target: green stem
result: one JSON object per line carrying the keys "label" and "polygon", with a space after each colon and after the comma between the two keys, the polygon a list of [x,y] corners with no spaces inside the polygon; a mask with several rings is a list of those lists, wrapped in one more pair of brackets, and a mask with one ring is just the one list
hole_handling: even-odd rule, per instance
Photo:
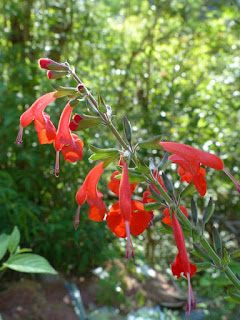
{"label": "green stem", "polygon": [[234,285],[239,291],[240,289],[240,282],[239,280],[232,271],[228,265],[225,270],[224,269],[225,274]]}
{"label": "green stem", "polygon": [[125,150],[129,150],[128,146],[127,145],[122,138],[115,127],[110,120],[107,124],[107,125],[114,135],[118,141]]}
{"label": "green stem", "polygon": [[210,257],[218,267],[221,267],[221,260],[217,254],[215,252],[206,239],[202,236],[201,235],[200,242],[202,246]]}

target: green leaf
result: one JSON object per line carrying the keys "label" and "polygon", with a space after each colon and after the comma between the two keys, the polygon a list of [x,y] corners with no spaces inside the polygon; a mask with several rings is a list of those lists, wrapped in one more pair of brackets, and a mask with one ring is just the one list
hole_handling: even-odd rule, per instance
{"label": "green leaf", "polygon": [[24,254],[17,254],[9,258],[3,265],[4,266],[8,268],[19,272],[32,273],[46,273],[57,274],[57,272],[49,263],[46,259],[36,254],[26,253],[22,253]]}
{"label": "green leaf", "polygon": [[213,213],[215,208],[215,204],[213,202],[212,196],[209,201],[203,217],[203,228],[204,226],[207,222],[208,222],[211,217]]}
{"label": "green leaf", "polygon": [[238,304],[240,304],[240,295],[235,293],[234,293],[232,288],[230,288],[229,290],[228,288],[228,293],[230,297],[233,301],[234,302]]}
{"label": "green leaf", "polygon": [[191,208],[192,218],[195,225],[198,223],[198,212],[197,205],[194,199],[192,197],[191,202]]}
{"label": "green leaf", "polygon": [[148,203],[144,204],[144,209],[145,211],[149,211],[154,210],[159,208],[162,204],[158,202],[151,202],[153,203]]}
{"label": "green leaf", "polygon": [[226,296],[228,297],[224,297],[224,299],[230,302],[236,303],[239,304],[240,302],[237,302],[236,299],[231,298],[233,297]]}
{"label": "green leaf", "polygon": [[77,89],[78,88],[68,87],[63,87],[58,85],[52,84],[53,87],[56,91],[54,95],[57,99],[58,98],[70,95],[77,94],[75,93],[79,94],[79,93]]}
{"label": "green leaf", "polygon": [[139,146],[144,148],[151,149],[157,149],[161,150],[162,148],[159,144],[160,140],[161,142],[162,136],[163,135],[158,135],[160,136],[156,136],[148,140],[143,141],[139,142],[138,143]]}
{"label": "green leaf", "polygon": [[32,249],[28,248],[24,248],[17,250],[17,252],[15,253],[22,254],[20,253],[25,253],[32,252]]}
{"label": "green leaf", "polygon": [[231,258],[236,258],[240,257],[240,249],[233,251],[230,255]]}
{"label": "green leaf", "polygon": [[20,241],[20,234],[19,230],[17,226],[15,226],[10,236],[9,235],[8,249],[10,253],[16,252],[15,251]]}
{"label": "green leaf", "polygon": [[228,265],[230,261],[229,256],[228,258],[228,254],[226,248],[224,248],[223,251],[223,256],[221,260],[221,264],[224,265]]}
{"label": "green leaf", "polygon": [[119,158],[119,154],[114,154],[116,155],[113,155],[109,157],[103,159],[103,168],[105,168],[114,161]]}
{"label": "green leaf", "polygon": [[9,236],[5,234],[1,234],[0,237],[0,260],[2,259],[7,251],[8,248]]}
{"label": "green leaf", "polygon": [[[130,184],[135,183],[137,183],[142,182],[146,180],[145,177],[142,176],[136,173],[134,173],[130,171],[128,171],[129,176],[129,180]],[[120,180],[122,175],[123,174],[119,174],[114,177]]]}
{"label": "green leaf", "polygon": [[155,190],[155,189],[150,186],[149,185],[150,196],[151,198],[159,202],[161,202],[165,201],[164,198],[162,198],[160,194],[156,191]]}
{"label": "green leaf", "polygon": [[[158,170],[163,169],[168,161],[169,154],[170,153],[166,152],[163,158],[158,166]],[[171,164],[171,161],[170,162]]]}
{"label": "green leaf", "polygon": [[205,261],[212,263],[212,261],[210,257],[201,249],[194,244],[193,243],[194,250],[190,252],[194,255]]}
{"label": "green leaf", "polygon": [[182,199],[191,194],[195,191],[195,187],[193,183],[192,182],[181,192],[180,197]]}
{"label": "green leaf", "polygon": [[83,118],[79,121],[77,129],[76,128],[75,132],[78,131],[93,127],[99,125],[101,123],[101,119],[99,117],[87,115],[84,114],[80,116]]}
{"label": "green leaf", "polygon": [[123,118],[123,123],[124,131],[126,138],[129,143],[130,144],[131,144],[132,138],[132,132],[131,125],[127,118],[126,117],[125,115]]}
{"label": "green leaf", "polygon": [[201,236],[201,231],[199,227],[194,227],[192,230],[192,235],[193,241],[194,243],[198,242]]}
{"label": "green leaf", "polygon": [[164,184],[166,188],[169,193],[173,193],[174,191],[174,190],[173,186],[171,182],[167,176],[163,171],[162,173],[162,177]]}
{"label": "green leaf", "polygon": [[118,158],[119,156],[119,151],[117,149],[111,148],[105,149],[94,147],[96,146],[89,145],[90,150],[95,153],[88,158],[94,161],[99,160],[107,160],[107,158],[112,158],[114,160]]}
{"label": "green leaf", "polygon": [[213,242],[214,248],[217,253],[220,256],[218,257],[222,257],[222,243],[219,232],[218,231],[214,226],[213,231]]}
{"label": "green leaf", "polygon": [[197,268],[197,272],[208,269],[212,267],[212,264],[209,262],[202,262],[200,263],[193,263],[195,264]]}

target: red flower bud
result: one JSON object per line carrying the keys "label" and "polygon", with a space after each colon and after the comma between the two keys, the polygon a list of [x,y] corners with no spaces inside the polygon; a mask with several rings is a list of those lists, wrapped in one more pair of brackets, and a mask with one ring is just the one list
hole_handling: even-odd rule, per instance
{"label": "red flower bud", "polygon": [[41,58],[40,60],[39,58],[39,62],[38,60],[40,68],[47,69],[48,71],[48,66],[52,61],[52,60],[45,58]]}
{"label": "red flower bud", "polygon": [[79,114],[75,114],[73,117],[73,121],[76,123],[78,123],[83,119]]}
{"label": "red flower bud", "polygon": [[77,87],[78,91],[82,90],[84,87],[84,85],[83,84],[79,84]]}
{"label": "red flower bud", "polygon": [[46,58],[42,58],[37,62],[39,62],[39,66],[43,69],[52,70],[58,70],[62,71],[60,70],[68,71],[68,66],[65,64],[58,63],[50,59]]}
{"label": "red flower bud", "polygon": [[53,73],[49,70],[48,69],[47,74],[48,79],[52,79]]}
{"label": "red flower bud", "polygon": [[78,126],[79,125],[74,122],[72,120],[69,124],[69,127],[71,131],[75,131],[77,128]]}

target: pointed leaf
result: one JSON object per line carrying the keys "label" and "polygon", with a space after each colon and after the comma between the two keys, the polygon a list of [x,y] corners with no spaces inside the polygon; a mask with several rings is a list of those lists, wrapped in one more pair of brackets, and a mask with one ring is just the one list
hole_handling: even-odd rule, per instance
{"label": "pointed leaf", "polygon": [[198,223],[198,212],[197,205],[194,199],[192,197],[191,202],[191,208],[192,218],[195,225]]}
{"label": "pointed leaf", "polygon": [[195,191],[196,188],[195,187],[193,183],[192,182],[181,192],[180,197],[182,199],[191,194]]}
{"label": "pointed leaf", "polygon": [[156,210],[154,209],[159,209],[159,208],[162,204],[158,202],[152,202],[150,203],[145,203],[144,206],[144,210],[147,211]]}
{"label": "pointed leaf", "polygon": [[124,131],[126,138],[129,143],[130,144],[131,144],[132,138],[132,132],[131,125],[127,118],[124,115],[123,119],[123,123]]}
{"label": "pointed leaf", "polygon": [[9,235],[8,249],[10,253],[16,252],[15,251],[20,241],[20,234],[19,230],[17,226],[15,226],[10,236]]}
{"label": "pointed leaf", "polygon": [[166,188],[169,193],[173,193],[174,191],[174,190],[173,186],[171,182],[167,176],[163,171],[162,173],[162,177],[164,184]]}
{"label": "pointed leaf", "polygon": [[3,265],[4,266],[8,268],[19,272],[34,273],[46,273],[57,274],[56,270],[52,267],[46,259],[36,254],[28,253],[24,253],[22,254],[17,254],[9,258]]}
{"label": "pointed leaf", "polygon": [[5,234],[1,234],[0,237],[0,261],[3,258],[6,253],[8,248],[9,236]]}
{"label": "pointed leaf", "polygon": [[89,159],[94,160],[102,160],[107,158],[112,157],[115,159],[119,157],[119,151],[117,149],[111,148],[106,149],[100,148],[98,148],[92,145],[89,145],[90,150],[95,153],[92,155],[91,155]]}
{"label": "pointed leaf", "polygon": [[222,257],[222,243],[219,232],[218,231],[214,226],[213,229],[213,242],[214,248],[216,252],[219,256],[220,257]]}
{"label": "pointed leaf", "polygon": [[191,253],[203,260],[206,261],[211,262],[212,264],[212,262],[211,258],[207,255],[207,253],[194,244],[193,245],[194,249]]}
{"label": "pointed leaf", "polygon": [[103,158],[103,168],[105,168],[114,161],[119,158],[119,154],[115,154],[111,156],[106,158]]}
{"label": "pointed leaf", "polygon": [[[137,183],[142,182],[146,180],[145,177],[142,176],[136,173],[134,173],[130,171],[128,171],[129,176],[129,180],[130,184],[135,183]],[[118,175],[117,175],[114,177],[118,179],[121,180],[121,176],[123,175],[120,174]]]}
{"label": "pointed leaf", "polygon": [[[166,163],[168,162],[169,153],[167,152],[166,152],[163,158],[158,166],[158,172],[159,170],[164,168]],[[169,161],[170,163],[172,162],[170,161]]]}
{"label": "pointed leaf", "polygon": [[200,271],[208,269],[212,267],[213,265],[209,262],[202,262],[200,263],[193,263],[195,264],[197,268],[197,272],[201,272]]}
{"label": "pointed leaf", "polygon": [[240,249],[239,249],[235,251],[230,254],[231,258],[236,258],[240,257]]}
{"label": "pointed leaf", "polygon": [[209,201],[203,217],[203,228],[204,226],[207,222],[208,222],[211,217],[213,213],[215,208],[215,204],[213,202],[212,196]]}
{"label": "pointed leaf", "polygon": [[160,136],[156,136],[148,140],[143,141],[139,142],[138,143],[139,146],[144,148],[151,149],[156,149],[161,150],[162,148],[159,144],[160,140],[161,142],[162,136],[163,135],[158,135]]}
{"label": "pointed leaf", "polygon": [[229,256],[228,258],[228,254],[226,248],[224,248],[223,251],[223,256],[221,260],[222,265],[228,265],[230,261]]}
{"label": "pointed leaf", "polygon": [[150,196],[151,198],[159,202],[163,202],[165,201],[164,198],[163,199],[159,193],[155,191],[155,189],[150,186],[149,185],[149,190],[151,195]]}
{"label": "pointed leaf", "polygon": [[240,304],[240,295],[235,293],[234,293],[232,288],[230,288],[229,290],[228,288],[228,293],[231,298],[235,303]]}

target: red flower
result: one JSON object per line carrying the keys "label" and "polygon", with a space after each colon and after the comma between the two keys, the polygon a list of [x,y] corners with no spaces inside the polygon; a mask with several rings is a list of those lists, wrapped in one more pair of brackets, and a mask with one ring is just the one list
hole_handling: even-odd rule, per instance
{"label": "red flower", "polygon": [[119,202],[115,203],[110,209],[110,212],[108,212],[106,220],[109,227],[112,232],[114,232],[117,237],[127,237],[127,249],[126,256],[129,260],[130,252],[130,245],[132,248],[132,256],[134,259],[134,251],[133,246],[131,240],[131,234],[136,236],[142,233],[146,228],[148,226],[151,219],[151,215],[148,212],[144,211],[144,206],[141,202],[137,201],[131,201],[131,194],[135,188],[135,184],[130,185],[129,181],[128,170],[126,161],[124,161],[122,175],[120,183],[118,179],[114,178],[118,172],[114,172],[111,177],[111,181],[108,186],[115,194],[119,195]]}
{"label": "red flower", "polygon": [[[168,225],[171,226],[172,226],[172,221],[170,216],[170,212],[168,208],[165,208],[163,211],[164,218],[162,219],[162,223],[163,222]],[[186,208],[183,206],[178,207],[180,208],[180,209],[187,218],[188,218],[188,214]]]}
{"label": "red flower", "polygon": [[[147,227],[151,219],[149,212],[144,211],[144,204],[138,201],[131,200],[131,208],[129,224],[130,229],[130,233],[135,236],[137,236],[141,234]],[[118,237],[120,237],[125,238],[127,235],[126,230],[125,221],[122,215],[121,216],[120,204],[121,203],[117,202],[115,203],[114,203],[107,215],[106,221],[111,231]]]}
{"label": "red flower", "polygon": [[[188,298],[187,311],[187,315],[190,315],[191,309],[191,301],[194,309],[195,308],[195,304],[192,287],[191,286],[190,279],[197,269],[195,265],[190,263],[187,253],[185,245],[184,237],[182,229],[174,212],[172,212],[172,220],[170,216],[170,212],[168,208],[166,208],[163,213],[164,215],[163,222],[173,227],[173,232],[177,247],[179,252],[176,257],[176,258],[172,264],[172,273],[179,278],[182,272],[188,281]],[[180,210],[183,212],[186,217],[188,217],[187,211],[184,206],[179,206]]]}
{"label": "red flower", "polygon": [[70,133],[69,125],[70,119],[73,108],[68,104],[67,104],[64,109],[61,115],[56,136],[54,144],[54,146],[56,150],[56,157],[55,174],[56,176],[59,171],[59,151],[61,151],[66,161],[69,161],[74,163],[82,159],[83,149],[83,144],[82,140],[75,134]]}
{"label": "red flower", "polygon": [[97,188],[97,184],[100,177],[104,170],[103,166],[103,162],[101,162],[89,172],[84,182],[76,194],[76,200],[79,206],[77,212],[75,222],[75,229],[76,229],[79,222],[80,207],[86,200],[90,207],[89,213],[89,217],[91,220],[98,221],[98,222],[102,221],[104,217],[107,212],[106,207],[102,199],[103,195],[103,194],[98,191]]}
{"label": "red flower", "polygon": [[178,164],[180,167],[180,173],[182,177],[182,181],[186,180],[189,184],[192,181],[202,198],[205,195],[207,186],[205,178],[205,170],[199,166],[201,164],[213,168],[217,170],[223,170],[224,166],[221,159],[215,155],[199,150],[187,145],[173,142],[160,142],[159,144],[167,151],[173,153],[169,158],[174,163]]}
{"label": "red flower", "polygon": [[34,102],[28,110],[27,110],[21,115],[20,120],[21,127],[16,140],[16,143],[21,144],[22,140],[23,128],[28,126],[34,119],[35,129],[38,133],[38,136],[40,144],[52,143],[55,139],[56,135],[56,130],[53,124],[50,120],[50,116],[43,111],[47,105],[56,99],[54,96],[55,92],[50,93],[46,94],[41,97]]}

